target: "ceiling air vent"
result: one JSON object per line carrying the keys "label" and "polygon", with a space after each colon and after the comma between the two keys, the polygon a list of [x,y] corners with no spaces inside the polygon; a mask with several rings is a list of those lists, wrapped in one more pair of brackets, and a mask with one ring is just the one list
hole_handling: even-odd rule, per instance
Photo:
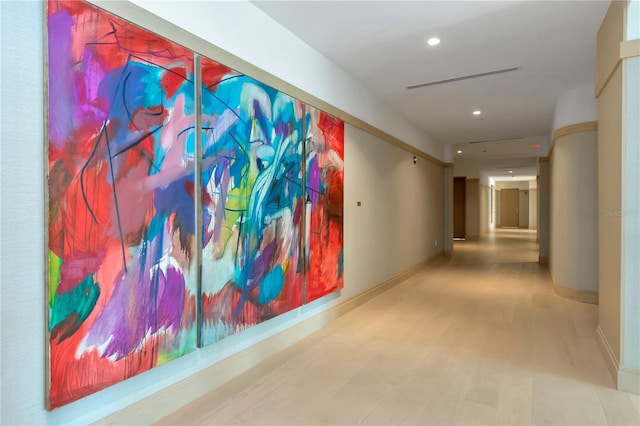
{"label": "ceiling air vent", "polygon": [[442,80],[432,82],[424,83],[408,86],[407,89],[411,90],[430,86],[448,83],[464,80],[477,78],[499,74],[520,70],[520,67],[513,67],[509,68],[481,73],[469,75]]}
{"label": "ceiling air vent", "polygon": [[487,143],[492,142],[496,142],[512,140],[519,140],[525,138],[523,137],[514,137],[510,138],[494,139],[486,140],[482,140],[465,142],[463,143],[472,144]]}

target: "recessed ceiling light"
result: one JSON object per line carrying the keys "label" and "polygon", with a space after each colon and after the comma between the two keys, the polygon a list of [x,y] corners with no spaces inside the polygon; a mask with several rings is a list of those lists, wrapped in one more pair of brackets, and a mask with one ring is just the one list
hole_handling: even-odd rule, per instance
{"label": "recessed ceiling light", "polygon": [[474,112],[473,110],[473,115],[477,115],[476,116],[481,114],[481,111],[479,110],[475,110]]}
{"label": "recessed ceiling light", "polygon": [[514,172],[510,170],[509,171],[510,174]]}
{"label": "recessed ceiling light", "polygon": [[461,150],[457,150],[457,153],[460,154],[464,151]]}
{"label": "recessed ceiling light", "polygon": [[435,46],[439,44],[440,43],[440,39],[436,37],[429,38],[427,42],[429,46]]}

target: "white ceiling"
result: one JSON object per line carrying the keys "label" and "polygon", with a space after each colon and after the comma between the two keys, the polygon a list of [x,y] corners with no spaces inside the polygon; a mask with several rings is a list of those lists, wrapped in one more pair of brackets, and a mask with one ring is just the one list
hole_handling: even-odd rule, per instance
{"label": "white ceiling", "polygon": [[521,179],[528,180],[537,175],[537,158],[546,155],[548,151],[548,139],[544,137],[523,137],[523,138],[492,141],[478,141],[455,144],[452,148],[454,161],[458,175],[476,174],[480,177],[492,177],[496,180],[502,180]]}
{"label": "white ceiling", "polygon": [[[374,93],[443,144],[547,135],[550,131],[557,97],[567,89],[593,83],[595,74],[596,33],[610,2],[604,1],[255,1],[254,4],[319,52],[361,81]],[[512,67],[522,67],[518,71],[410,90],[407,86]],[[503,141],[494,145],[497,155],[503,146],[511,154],[513,141]],[[443,40],[437,47],[427,47],[426,40],[434,35]],[[482,119],[478,120],[471,114],[474,109],[483,110]]]}

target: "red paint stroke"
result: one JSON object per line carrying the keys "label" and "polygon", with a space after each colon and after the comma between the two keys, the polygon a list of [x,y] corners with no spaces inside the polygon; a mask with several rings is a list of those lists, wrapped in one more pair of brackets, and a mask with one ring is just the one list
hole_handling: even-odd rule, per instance
{"label": "red paint stroke", "polygon": [[241,75],[241,74],[224,65],[210,59],[204,58],[201,63],[202,79],[204,86],[210,89],[215,89],[215,86],[227,78]]}
{"label": "red paint stroke", "polygon": [[326,149],[322,152],[315,152],[319,156],[324,156],[318,163],[324,165],[322,172],[325,193],[320,195],[318,202],[311,210],[311,216],[309,238],[309,257],[307,273],[307,303],[341,289],[344,285],[343,270],[341,262],[344,241],[343,234],[343,205],[344,172],[341,164],[330,163],[329,155],[336,155],[340,160],[344,160],[344,122],[324,112],[320,112],[317,126],[324,138]]}
{"label": "red paint stroke", "polygon": [[258,288],[254,289],[249,295],[243,297],[241,289],[231,281],[227,282],[221,290],[214,294],[202,293],[202,304],[203,320],[205,324],[218,320],[235,331],[238,332],[296,308],[302,304],[301,284],[302,278],[300,274],[296,273],[294,268],[290,268],[290,271],[286,274],[284,287],[277,299],[267,304],[258,304]]}
{"label": "red paint stroke", "polygon": [[183,67],[173,67],[166,72],[162,78],[161,84],[168,97],[172,97],[177,91],[184,82],[188,75],[188,71]]}

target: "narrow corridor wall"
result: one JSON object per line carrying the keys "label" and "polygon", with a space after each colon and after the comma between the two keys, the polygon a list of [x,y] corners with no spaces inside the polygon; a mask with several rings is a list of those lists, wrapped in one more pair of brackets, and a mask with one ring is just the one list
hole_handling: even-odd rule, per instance
{"label": "narrow corridor wall", "polygon": [[[443,168],[421,159],[414,164],[412,155],[352,126],[345,126],[345,280],[355,289],[353,294],[365,290],[369,285],[391,277],[442,251],[443,227]],[[345,289],[344,294],[348,296],[353,293]]]}

